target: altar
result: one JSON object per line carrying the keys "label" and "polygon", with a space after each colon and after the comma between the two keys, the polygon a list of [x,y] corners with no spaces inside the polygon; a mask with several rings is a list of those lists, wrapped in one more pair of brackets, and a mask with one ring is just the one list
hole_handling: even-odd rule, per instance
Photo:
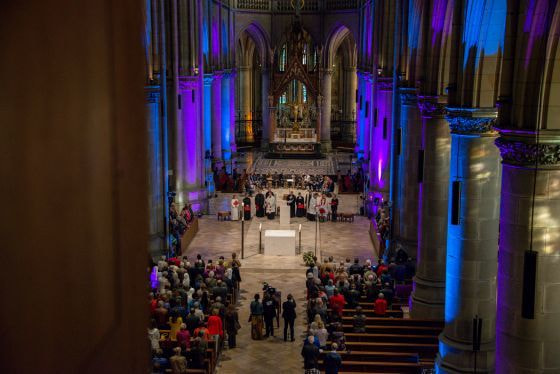
{"label": "altar", "polygon": [[296,256],[296,230],[265,230],[264,251],[264,255],[271,256]]}

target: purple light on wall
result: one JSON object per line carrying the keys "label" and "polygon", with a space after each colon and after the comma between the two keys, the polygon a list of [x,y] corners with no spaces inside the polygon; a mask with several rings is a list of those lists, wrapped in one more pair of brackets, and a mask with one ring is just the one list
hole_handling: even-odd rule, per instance
{"label": "purple light on wall", "polygon": [[525,56],[525,68],[527,68],[532,55],[532,53],[536,39],[541,38],[549,26],[549,19],[551,15],[548,8],[549,4],[549,0],[530,0],[530,1],[527,7],[527,14],[524,26],[524,32],[529,34],[528,37],[528,43]]}
{"label": "purple light on wall", "polygon": [[212,50],[213,58],[214,58],[218,59],[220,54],[220,36],[219,27],[218,23],[216,21],[212,22]]}
{"label": "purple light on wall", "polygon": [[185,161],[183,170],[185,181],[188,185],[197,184],[197,176],[199,168],[198,164],[200,161],[198,155],[198,122],[199,116],[197,103],[199,90],[191,88],[190,89],[182,90],[181,95],[183,102],[182,116],[183,120],[183,137],[182,142],[184,146],[183,150],[185,154]]}
{"label": "purple light on wall", "polygon": [[438,38],[444,29],[447,7],[448,0],[435,0],[433,3],[431,22],[432,35],[431,44],[432,47],[436,47],[436,42]]}
{"label": "purple light on wall", "polygon": [[383,162],[382,159],[379,159],[378,162],[377,173],[378,179],[378,183],[381,184],[382,170],[382,166]]}

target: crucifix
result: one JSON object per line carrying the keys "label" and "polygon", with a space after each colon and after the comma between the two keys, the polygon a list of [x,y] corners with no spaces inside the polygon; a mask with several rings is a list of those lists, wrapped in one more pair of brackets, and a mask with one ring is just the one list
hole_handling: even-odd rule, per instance
{"label": "crucifix", "polygon": [[295,9],[296,15],[298,17],[300,16],[300,12],[303,8],[305,0],[291,0],[291,4],[294,9]]}

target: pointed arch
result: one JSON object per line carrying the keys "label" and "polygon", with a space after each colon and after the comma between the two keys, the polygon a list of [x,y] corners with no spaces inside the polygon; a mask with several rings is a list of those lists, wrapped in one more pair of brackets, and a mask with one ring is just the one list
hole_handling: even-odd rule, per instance
{"label": "pointed arch", "polygon": [[270,59],[271,54],[270,43],[270,37],[262,27],[261,25],[256,22],[252,22],[246,26],[241,28],[235,38],[237,47],[239,40],[241,39],[245,31],[252,38],[256,45],[259,56],[259,60],[262,66],[268,66],[268,62]]}
{"label": "pointed arch", "polygon": [[333,65],[337,51],[346,40],[351,41],[351,43],[347,43],[346,48],[348,48],[345,54],[348,56],[348,64],[352,66],[356,66],[357,60],[356,42],[353,34],[348,27],[341,23],[337,23],[331,30],[326,40],[326,51],[323,62],[325,67],[330,67]]}

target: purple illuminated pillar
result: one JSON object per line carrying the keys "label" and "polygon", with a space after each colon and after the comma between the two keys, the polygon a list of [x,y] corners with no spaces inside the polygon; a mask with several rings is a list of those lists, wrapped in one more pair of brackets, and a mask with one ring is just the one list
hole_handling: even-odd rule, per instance
{"label": "purple illuminated pillar", "polygon": [[211,127],[212,149],[212,154],[215,160],[222,160],[222,119],[221,113],[222,73],[220,72],[214,72],[212,83],[211,114]]}
{"label": "purple illuminated pillar", "polygon": [[231,75],[229,70],[223,73],[221,81],[221,125],[222,123],[221,133],[222,155],[225,160],[231,160],[230,137],[230,133],[231,129],[230,122],[231,119],[230,114],[231,103],[230,98],[230,81]]}
{"label": "purple illuminated pillar", "polygon": [[440,97],[428,96],[419,96],[419,106],[421,110],[422,124],[422,143],[418,155],[418,179],[419,195],[417,269],[413,282],[413,291],[410,298],[411,314],[412,318],[420,318],[443,319],[444,315],[445,285],[445,273],[447,225],[449,164],[450,156],[450,132],[448,124],[445,118],[445,103]]}
{"label": "purple illuminated pillar", "polygon": [[492,126],[497,118],[497,111],[493,108],[466,109],[462,108],[448,108],[448,120],[450,125],[452,138],[449,183],[449,191],[445,294],[445,327],[439,338],[439,352],[437,358],[438,372],[474,372],[473,331],[473,319],[477,316],[482,320],[482,324],[476,370],[481,373],[493,372],[495,353],[496,287],[499,212],[500,200],[501,165],[498,150],[493,143],[497,135]]}
{"label": "purple illuminated pillar", "polygon": [[[560,373],[560,137],[557,131],[541,129],[537,138],[535,130],[526,129],[522,131],[500,129],[500,136],[496,141],[502,157],[503,174],[501,188],[500,231],[497,286],[498,296],[496,330],[496,373]],[[525,254],[531,248],[536,254],[535,282],[524,281]],[[534,302],[523,296],[524,282],[528,290],[534,290]],[[534,316],[522,315],[522,306],[529,307],[534,306]],[[532,272],[526,271],[527,281]]]}
{"label": "purple illuminated pillar", "polygon": [[373,118],[371,130],[370,169],[370,190],[373,191],[375,197],[381,198],[385,201],[388,201],[389,196],[391,165],[391,161],[392,113],[392,78],[378,78],[376,83],[373,110]]}
{"label": "purple illuminated pillar", "polygon": [[236,71],[232,70],[230,74],[230,82],[229,87],[230,85],[229,101],[230,109],[229,107],[230,125],[230,149],[233,154],[237,151],[235,129],[235,106],[236,98],[235,100],[236,85],[235,87],[236,81]]}

